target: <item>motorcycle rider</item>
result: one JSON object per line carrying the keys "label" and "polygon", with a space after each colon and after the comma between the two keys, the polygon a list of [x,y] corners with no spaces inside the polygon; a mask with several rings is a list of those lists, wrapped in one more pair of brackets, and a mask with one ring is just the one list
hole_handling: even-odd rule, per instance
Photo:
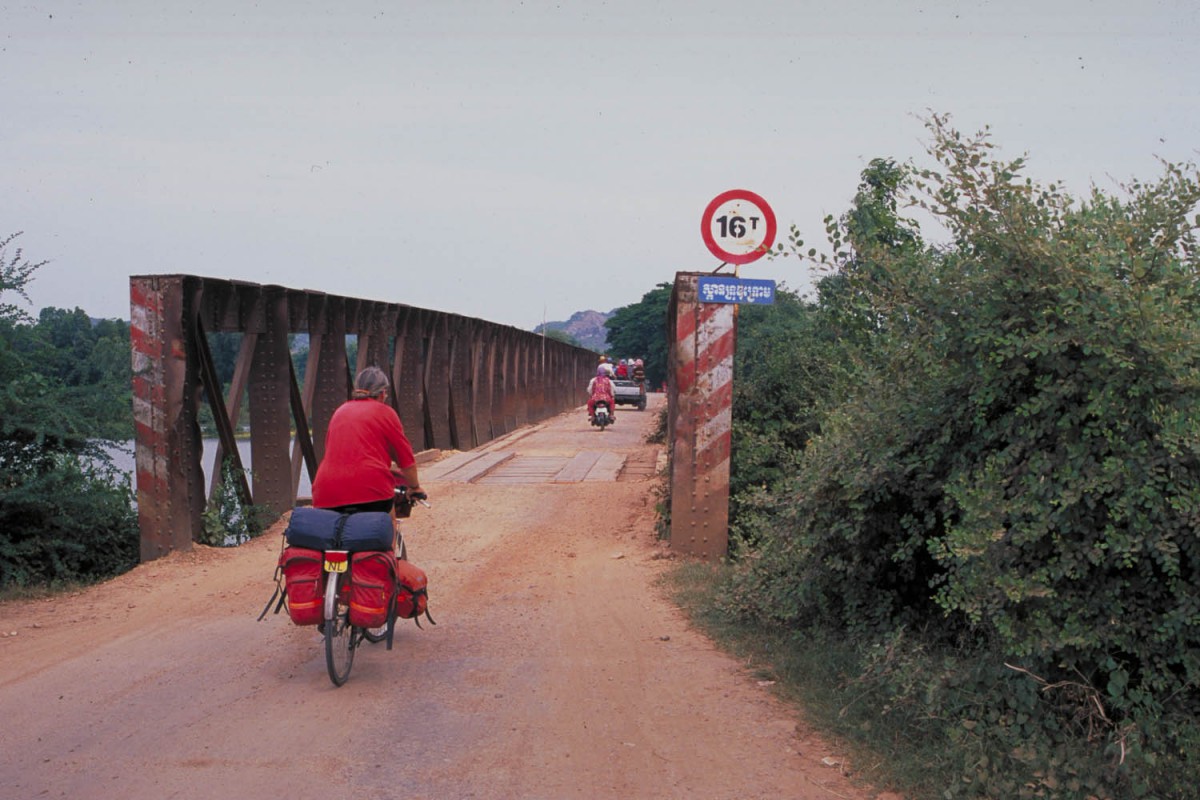
{"label": "motorcycle rider", "polygon": [[312,486],[313,506],[348,513],[363,511],[384,511],[390,513],[395,521],[395,486],[401,482],[407,485],[410,499],[426,499],[427,495],[420,486],[414,452],[396,412],[388,403],[389,381],[383,370],[371,365],[356,376],[352,398],[337,408],[331,418],[327,429],[324,454]]}
{"label": "motorcycle rider", "polygon": [[610,422],[615,422],[615,400],[611,380],[613,369],[612,365],[608,363],[603,363],[598,366],[596,376],[591,379],[587,387],[589,398],[587,405],[589,420],[594,420],[595,408],[596,403],[603,400],[608,404]]}

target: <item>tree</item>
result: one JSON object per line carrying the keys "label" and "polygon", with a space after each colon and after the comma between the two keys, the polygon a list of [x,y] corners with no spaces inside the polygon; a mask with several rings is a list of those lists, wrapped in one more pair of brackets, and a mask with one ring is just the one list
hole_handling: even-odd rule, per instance
{"label": "tree", "polygon": [[124,441],[132,438],[130,342],[128,324],[119,320],[92,321],[82,309],[66,310],[49,307],[41,310],[36,324],[19,326],[14,331],[14,347],[42,377],[62,388],[55,402],[64,404],[77,417],[87,421],[87,435],[97,438]]}
{"label": "tree", "polygon": [[577,338],[566,331],[552,328],[546,328],[540,331],[543,335],[550,339],[578,347],[583,347]]}
{"label": "tree", "polygon": [[239,332],[224,332],[218,331],[207,334],[207,340],[217,376],[222,386],[228,386],[233,379],[237,358],[240,351],[243,335]]}
{"label": "tree", "polygon": [[[10,258],[6,251],[19,233],[0,241],[0,586],[96,579],[126,570],[137,562],[138,538],[129,479],[116,473],[100,439],[114,430],[96,430],[94,411],[86,405],[87,392],[104,398],[116,396],[104,379],[119,373],[119,329],[106,328],[99,358],[94,349],[98,338],[84,315],[50,310],[36,326],[16,302],[18,297],[28,302],[25,286],[46,262],[30,263],[18,247]],[[129,398],[128,335],[125,331],[123,397]]]}
{"label": "tree", "polygon": [[666,379],[668,345],[667,322],[667,310],[673,287],[668,283],[659,283],[656,288],[644,294],[640,302],[616,309],[605,323],[611,358],[615,359],[628,357],[643,358],[648,386],[660,386]]}

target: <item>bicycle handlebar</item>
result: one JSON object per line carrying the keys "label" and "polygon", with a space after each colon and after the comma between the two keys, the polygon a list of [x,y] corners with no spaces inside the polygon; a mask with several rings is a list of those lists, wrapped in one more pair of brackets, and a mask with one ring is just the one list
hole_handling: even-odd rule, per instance
{"label": "bicycle handlebar", "polygon": [[408,486],[400,485],[395,487],[394,492],[397,504],[404,503],[411,506],[414,502],[418,503],[427,508],[431,508],[431,504],[427,501],[427,495],[424,491],[410,495]]}

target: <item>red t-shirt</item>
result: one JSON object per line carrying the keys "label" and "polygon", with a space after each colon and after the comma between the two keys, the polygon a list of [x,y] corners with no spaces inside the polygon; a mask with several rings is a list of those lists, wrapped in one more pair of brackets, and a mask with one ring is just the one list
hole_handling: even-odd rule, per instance
{"label": "red t-shirt", "polygon": [[415,465],[414,454],[395,409],[373,398],[347,401],[334,412],[326,434],[325,451],[313,484],[313,507],[328,508],[390,499],[394,494],[395,480],[389,466],[393,460],[403,469]]}

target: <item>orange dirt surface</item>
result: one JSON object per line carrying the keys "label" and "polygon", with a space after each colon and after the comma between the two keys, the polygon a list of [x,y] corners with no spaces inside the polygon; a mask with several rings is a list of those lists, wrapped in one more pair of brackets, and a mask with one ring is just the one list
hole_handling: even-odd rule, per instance
{"label": "orange dirt surface", "polygon": [[[322,641],[314,627],[294,627],[285,613],[256,621],[271,594],[284,523],[239,549],[194,548],[138,567],[102,585],[51,599],[0,604],[0,798],[168,798],[548,798],[768,798],[873,800],[881,794],[855,783],[843,754],[819,738],[741,663],[716,649],[666,598],[656,582],[673,554],[654,534],[653,463],[661,463],[660,447],[643,442],[662,397],[654,394],[651,411],[619,410],[615,426],[603,432],[589,427],[582,408],[488,444],[511,470],[457,478],[437,468],[458,453],[421,467],[433,508],[418,508],[403,527],[410,558],[428,572],[434,626],[400,622],[393,650],[364,644],[345,686],[336,689],[327,676]],[[598,451],[595,470],[564,473],[552,467]],[[617,460],[629,468],[604,472]]]}

